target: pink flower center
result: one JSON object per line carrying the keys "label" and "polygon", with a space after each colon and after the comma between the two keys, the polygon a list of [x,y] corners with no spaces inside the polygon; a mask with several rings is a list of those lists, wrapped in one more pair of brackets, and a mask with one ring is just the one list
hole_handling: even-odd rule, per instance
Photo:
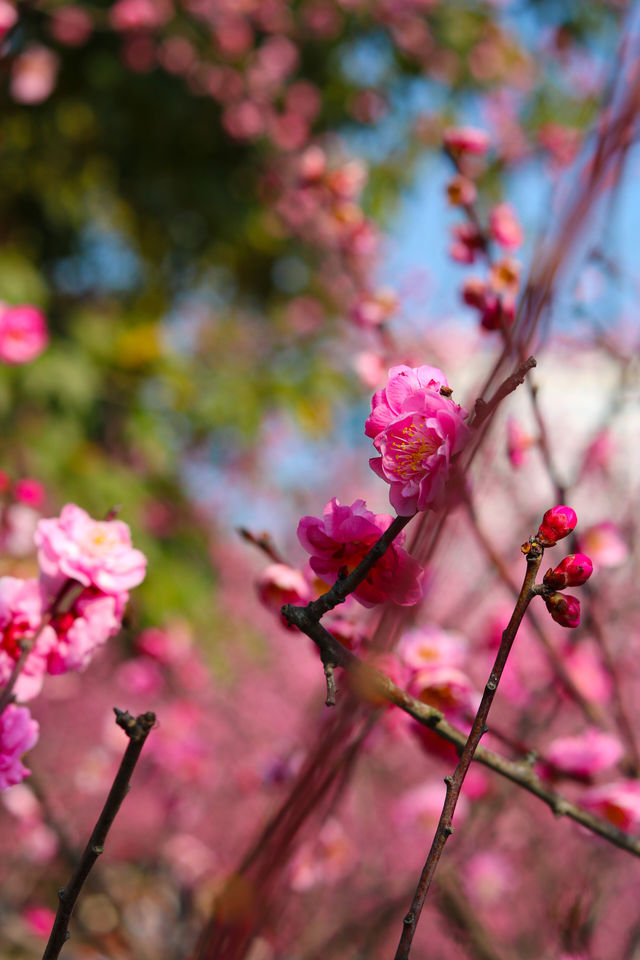
{"label": "pink flower center", "polygon": [[406,480],[410,479],[417,473],[424,473],[426,460],[436,454],[442,443],[442,439],[433,428],[427,427],[426,423],[412,423],[404,426],[398,434],[391,437],[387,450],[388,454],[392,456],[396,465],[396,471],[399,477]]}
{"label": "pink flower center", "polygon": [[24,622],[10,622],[4,629],[2,633],[2,638],[0,642],[0,649],[4,650],[12,659],[16,660],[20,657],[21,651],[20,641],[28,628],[28,623]]}
{"label": "pink flower center", "polygon": [[82,545],[85,552],[91,556],[96,557],[102,557],[112,552],[119,546],[120,542],[119,538],[109,527],[108,522],[96,522],[89,530],[83,538]]}

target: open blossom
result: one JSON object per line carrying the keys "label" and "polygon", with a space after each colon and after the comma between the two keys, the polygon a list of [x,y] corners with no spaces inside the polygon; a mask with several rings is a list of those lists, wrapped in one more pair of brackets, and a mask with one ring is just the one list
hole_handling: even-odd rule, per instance
{"label": "open blossom", "polygon": [[128,597],[127,592],[115,596],[103,594],[93,589],[87,589],[75,600],[70,610],[55,616],[47,630],[47,634],[55,633],[55,638],[50,637],[46,648],[47,670],[50,674],[58,675],[72,670],[82,670],[87,666],[95,651],[120,629],[123,615]]}
{"label": "open blossom", "polygon": [[424,365],[414,369],[401,365],[390,369],[388,385],[375,393],[372,399],[372,411],[365,425],[365,432],[373,441],[381,456],[370,460],[371,469],[390,484],[390,502],[399,515],[408,516],[415,512],[439,506],[443,500],[451,466],[451,458],[463,449],[470,433],[464,421],[467,412],[451,400],[446,378],[440,369]]}
{"label": "open blossom", "polygon": [[44,519],[39,522],[35,537],[41,571],[49,586],[54,589],[68,577],[86,586],[93,586],[104,593],[113,594],[122,593],[140,584],[145,576],[146,559],[140,551],[132,547],[128,524],[118,520],[95,521],[81,508],[73,504],[68,504],[63,507],[59,518]]}
{"label": "open blossom", "polygon": [[14,365],[29,363],[38,357],[46,347],[48,343],[48,334],[44,314],[37,307],[27,304],[9,306],[0,303],[0,361]]}
{"label": "open blossom", "polygon": [[425,667],[445,664],[451,667],[460,667],[465,663],[468,652],[466,639],[460,634],[450,631],[446,631],[435,625],[428,625],[408,630],[403,634],[397,648],[398,656],[408,668],[415,671]]}
{"label": "open blossom", "polygon": [[39,727],[38,723],[32,719],[29,711],[26,707],[9,704],[0,716],[0,790],[5,790],[24,779],[29,773],[28,769],[21,762],[22,755],[33,747],[38,739]]}
{"label": "open blossom", "polygon": [[640,824],[640,782],[636,780],[625,780],[591,788],[581,798],[582,805],[587,809],[603,817],[623,831],[636,830]]}
{"label": "open blossom", "polygon": [[624,752],[622,744],[618,738],[594,728],[590,728],[578,736],[564,737],[554,740],[544,752],[545,760],[553,770],[584,777],[591,776],[616,764],[621,758]]}
{"label": "open blossom", "polygon": [[[297,531],[300,543],[311,555],[310,565],[313,571],[327,583],[333,583],[341,571],[351,572],[361,561],[372,546],[392,523],[392,517],[383,514],[377,515],[368,510],[363,500],[357,500],[350,506],[340,504],[334,497],[325,507],[322,519],[309,516],[301,518]],[[404,541],[404,532],[401,532],[371,570],[363,582],[354,590],[353,595],[362,604],[367,607],[389,600],[403,606],[416,604],[422,593],[422,567],[408,555],[401,545]]]}
{"label": "open blossom", "polygon": [[[35,634],[42,621],[43,615],[42,593],[39,583],[36,579],[23,580],[19,578],[7,576],[0,578],[0,684],[6,684],[21,653],[23,641],[31,639]],[[36,646],[28,656],[14,688],[18,700],[30,700],[40,692],[46,670],[46,647],[47,637],[42,634]]]}
{"label": "open blossom", "polygon": [[[301,572],[282,563],[272,563],[263,570],[256,582],[256,586],[259,598],[263,605],[272,611],[279,614],[282,606],[286,604],[301,606],[307,604],[312,598],[311,589],[307,581]],[[290,627],[285,618],[281,618],[284,625]]]}

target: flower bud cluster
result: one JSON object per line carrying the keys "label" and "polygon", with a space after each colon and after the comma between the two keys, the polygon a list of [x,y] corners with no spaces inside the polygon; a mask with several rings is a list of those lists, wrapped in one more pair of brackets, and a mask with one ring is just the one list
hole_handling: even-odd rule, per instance
{"label": "flower bud cluster", "polygon": [[[559,593],[567,587],[581,586],[588,580],[593,571],[593,563],[589,557],[580,552],[566,557],[554,568],[549,568],[544,576],[542,593],[548,610],[554,620],[562,626],[569,628],[577,627],[580,622],[580,602],[576,597]],[[546,511],[535,538],[542,547],[553,547],[558,540],[563,539],[573,531],[577,522],[577,515],[571,507],[558,505]]]}

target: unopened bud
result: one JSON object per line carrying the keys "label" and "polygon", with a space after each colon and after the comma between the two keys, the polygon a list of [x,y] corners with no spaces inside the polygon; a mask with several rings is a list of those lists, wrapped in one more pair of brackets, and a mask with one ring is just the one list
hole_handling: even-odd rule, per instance
{"label": "unopened bud", "polygon": [[550,597],[546,598],[546,605],[553,619],[563,627],[574,628],[578,626],[580,622],[580,604],[578,599],[570,595],[565,595],[558,593],[553,593]]}
{"label": "unopened bud", "polygon": [[562,539],[569,535],[576,526],[577,518],[575,511],[570,506],[558,505],[545,512],[536,537],[542,546],[549,547],[554,546],[558,540]]}
{"label": "unopened bud", "polygon": [[580,553],[566,556],[555,569],[547,571],[543,581],[545,585],[557,590],[563,589],[568,586],[573,587],[583,585],[589,578],[593,571],[593,564],[589,557]]}

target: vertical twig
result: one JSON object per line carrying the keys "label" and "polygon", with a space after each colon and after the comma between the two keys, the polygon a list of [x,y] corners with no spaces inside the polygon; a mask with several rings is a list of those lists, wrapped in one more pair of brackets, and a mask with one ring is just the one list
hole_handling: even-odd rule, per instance
{"label": "vertical twig", "polygon": [[66,887],[59,891],[59,905],[50,937],[41,960],[57,960],[64,944],[69,937],[68,926],[74,907],[84,883],[99,855],[103,852],[108,832],[130,787],[129,781],[138,760],[146,739],[156,720],[155,713],[148,712],[135,718],[127,712],[114,708],[116,715],[116,722],[125,732],[130,740],[104,806],[88,842]]}
{"label": "vertical twig", "polygon": [[516,634],[533,594],[533,588],[544,551],[534,540],[527,553],[527,569],[521,590],[509,623],[503,633],[501,643],[470,732],[453,775],[445,778],[446,796],[437,829],[410,908],[403,921],[403,929],[394,960],[408,960],[413,938],[425,900],[447,839],[453,831],[452,819],[464,780],[480,740],[487,729],[486,722],[496,691]]}

